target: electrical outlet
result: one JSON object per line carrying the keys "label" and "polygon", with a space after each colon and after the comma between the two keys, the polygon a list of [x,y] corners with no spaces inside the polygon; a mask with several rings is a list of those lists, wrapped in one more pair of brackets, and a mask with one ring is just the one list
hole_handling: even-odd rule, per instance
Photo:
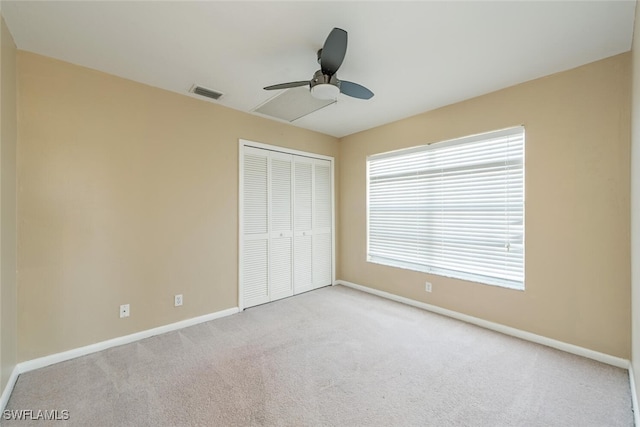
{"label": "electrical outlet", "polygon": [[432,292],[432,284],[429,282],[425,282],[425,291],[428,292]]}
{"label": "electrical outlet", "polygon": [[120,318],[130,317],[130,306],[129,304],[125,304],[120,306]]}
{"label": "electrical outlet", "polygon": [[183,295],[181,294],[177,294],[179,295],[175,295],[174,300],[174,305],[175,307],[182,306],[183,302]]}

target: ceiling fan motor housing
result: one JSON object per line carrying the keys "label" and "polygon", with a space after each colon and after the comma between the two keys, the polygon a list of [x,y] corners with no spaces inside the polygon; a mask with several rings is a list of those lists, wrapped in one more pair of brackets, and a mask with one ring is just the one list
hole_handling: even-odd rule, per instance
{"label": "ceiling fan motor housing", "polygon": [[323,74],[322,70],[319,70],[314,73],[314,75],[310,83],[311,87],[320,84],[329,84],[339,86],[339,81],[335,74],[331,75]]}
{"label": "ceiling fan motor housing", "polygon": [[339,83],[340,83],[335,74],[331,75],[324,74],[321,69],[314,73],[314,75],[310,83],[311,95],[316,98],[321,99],[328,100],[332,99],[335,100],[340,92]]}

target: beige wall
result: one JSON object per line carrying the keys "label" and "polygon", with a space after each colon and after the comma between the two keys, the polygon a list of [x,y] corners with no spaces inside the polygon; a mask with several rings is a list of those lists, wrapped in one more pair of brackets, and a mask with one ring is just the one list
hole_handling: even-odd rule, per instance
{"label": "beige wall", "polygon": [[[27,360],[237,306],[237,270],[238,138],[247,139],[332,156],[338,155],[338,140],[330,137],[261,118],[38,55],[18,51],[19,94],[18,209],[19,226],[19,361]],[[131,303],[131,318],[119,320],[118,309],[122,303]],[[173,308],[173,294],[184,294],[184,306]]]}
{"label": "beige wall", "polygon": [[[519,85],[344,138],[340,142],[341,181],[340,204],[340,279],[349,281],[623,358],[630,358],[629,156],[630,152],[630,54],[623,54],[572,70]],[[366,218],[365,169],[367,155],[499,129],[524,123],[526,131],[525,214],[526,218],[525,291],[518,291],[366,263]],[[424,280],[433,282],[433,294],[424,292]]]}
{"label": "beige wall", "polygon": [[632,114],[631,125],[631,243],[632,315],[632,364],[636,387],[640,386],[640,6],[637,1],[632,49],[632,95],[631,110]]}
{"label": "beige wall", "polygon": [[0,231],[0,367],[0,392],[4,389],[17,361],[17,294],[16,271],[16,156],[17,132],[16,101],[16,48],[12,37],[3,19],[0,17]]}
{"label": "beige wall", "polygon": [[[18,166],[19,270],[18,360],[27,360],[219,310],[237,306],[237,139],[243,138],[337,157],[338,235],[337,277],[620,357],[630,357],[629,220],[630,81],[631,55],[625,54],[423,114],[339,140],[30,53],[18,52],[19,128]],[[526,126],[526,292],[521,292],[365,263],[365,158],[370,154],[517,125]],[[131,303],[131,318],[118,319],[118,305]],[[185,305],[177,309],[171,305],[174,293],[184,293]],[[425,279],[434,283],[434,293],[423,292]]]}

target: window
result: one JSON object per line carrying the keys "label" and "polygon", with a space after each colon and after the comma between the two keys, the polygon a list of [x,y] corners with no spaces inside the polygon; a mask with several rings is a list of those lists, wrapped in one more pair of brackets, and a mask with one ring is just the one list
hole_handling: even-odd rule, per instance
{"label": "window", "polygon": [[524,290],[524,127],[509,129],[397,151],[370,156],[367,160],[368,188],[367,197],[368,261],[403,268],[483,283]]}

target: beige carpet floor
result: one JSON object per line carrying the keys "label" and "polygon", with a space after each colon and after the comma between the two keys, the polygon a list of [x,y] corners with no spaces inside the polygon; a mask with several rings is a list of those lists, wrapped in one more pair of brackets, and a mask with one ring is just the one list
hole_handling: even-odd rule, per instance
{"label": "beige carpet floor", "polygon": [[3,421],[3,426],[242,426],[257,425],[280,426],[633,426],[633,420],[627,371],[507,336],[337,285],[246,310],[242,313],[83,357],[20,375],[6,409],[69,410],[69,421]]}

